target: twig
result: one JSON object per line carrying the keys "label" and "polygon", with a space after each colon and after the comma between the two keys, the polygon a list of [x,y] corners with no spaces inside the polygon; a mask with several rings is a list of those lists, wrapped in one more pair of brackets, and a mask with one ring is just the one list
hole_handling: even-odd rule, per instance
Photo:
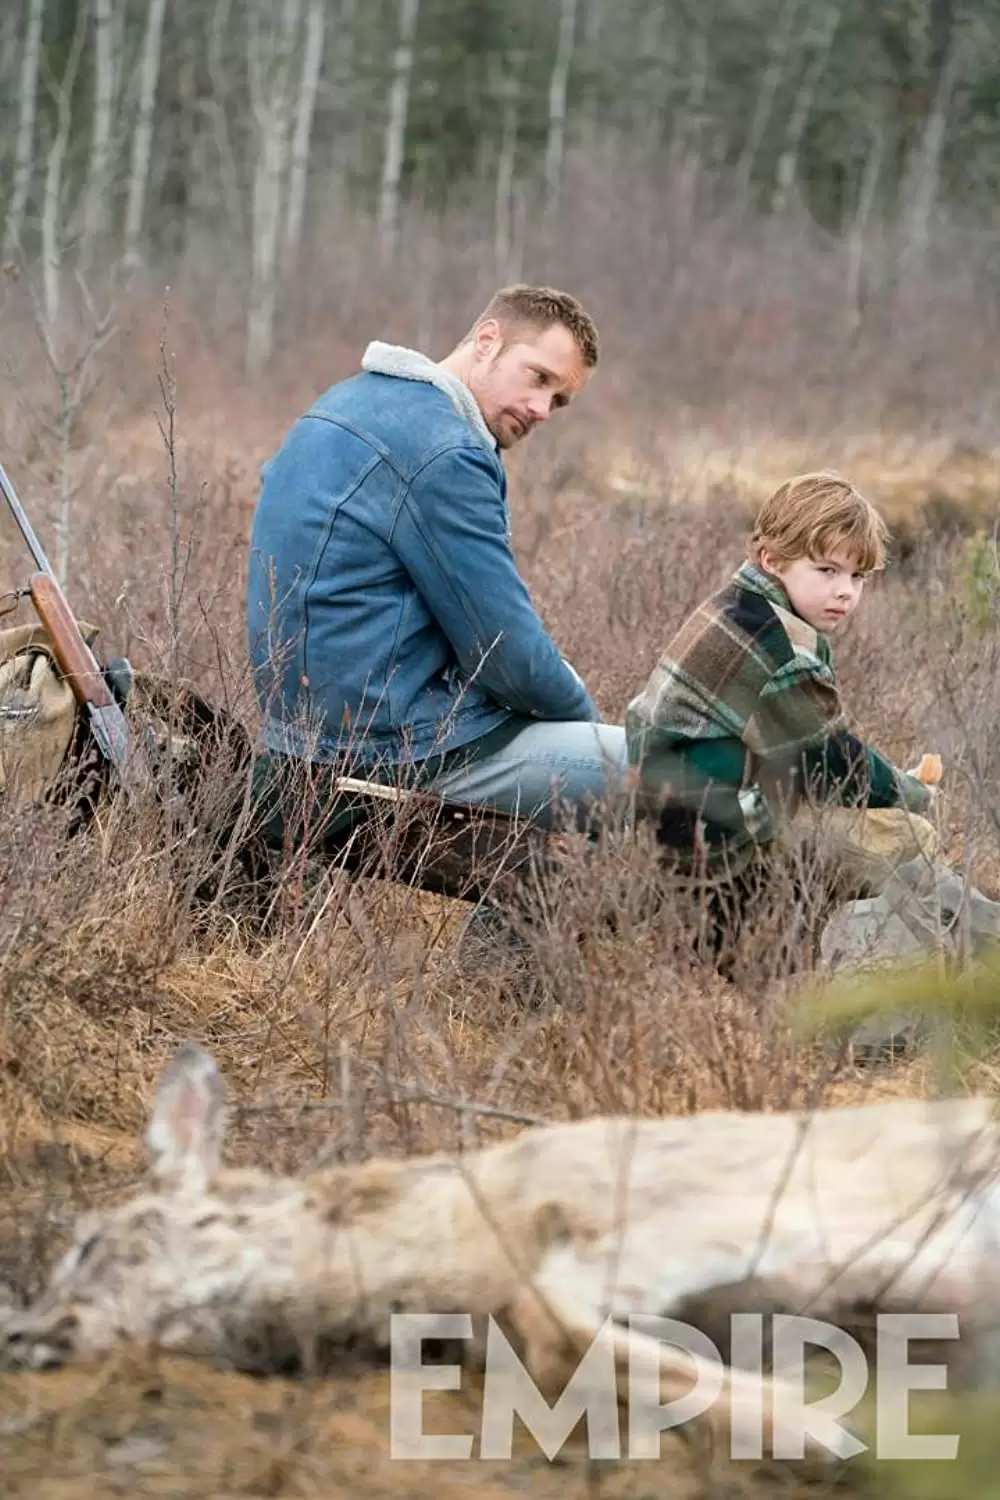
{"label": "twig", "polygon": [[[453,1110],[461,1115],[494,1118],[527,1126],[550,1126],[554,1121],[530,1113],[505,1109],[499,1106],[457,1099],[428,1090],[402,1087],[386,1095],[381,1102],[385,1104],[424,1103]],[[350,1106],[350,1100],[325,1100],[320,1102],[306,1102],[301,1107],[302,1112],[347,1112]]]}

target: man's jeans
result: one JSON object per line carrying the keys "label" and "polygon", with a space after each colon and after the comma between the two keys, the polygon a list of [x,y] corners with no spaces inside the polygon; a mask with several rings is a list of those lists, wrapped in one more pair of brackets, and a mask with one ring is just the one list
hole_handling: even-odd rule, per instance
{"label": "man's jeans", "polygon": [[424,788],[445,800],[487,807],[528,818],[541,827],[564,826],[573,807],[579,827],[591,825],[595,802],[603,802],[620,814],[626,803],[625,779],[627,768],[626,734],[622,726],[582,721],[545,721],[516,717],[470,746],[471,756],[457,764],[449,757],[450,764],[424,782]]}
{"label": "man's jeans", "polygon": [[593,803],[604,802],[603,814],[617,823],[629,806],[624,783],[628,764],[623,727],[584,721],[538,721],[517,716],[465,746],[414,764],[368,766],[355,764],[315,763],[264,753],[255,758],[253,774],[253,799],[258,830],[267,843],[278,847],[290,837],[295,848],[306,838],[334,847],[358,822],[358,798],[336,790],[336,777],[345,774],[435,794],[444,801],[491,808],[530,820],[542,828],[565,827],[573,809],[580,829],[594,828]]}

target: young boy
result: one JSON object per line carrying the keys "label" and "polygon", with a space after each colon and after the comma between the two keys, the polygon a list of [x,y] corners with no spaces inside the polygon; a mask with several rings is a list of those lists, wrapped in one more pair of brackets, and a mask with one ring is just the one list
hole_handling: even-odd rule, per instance
{"label": "young boy", "polygon": [[826,842],[847,895],[875,894],[896,864],[935,853],[937,835],[925,817],[934,790],[857,739],[848,729],[835,678],[829,636],[857,609],[866,577],[884,566],[887,529],[875,509],[851,484],[833,473],[804,474],[783,483],[759,511],[744,562],[725,587],[699,606],[674,636],[645,689],[630,703],[625,717],[629,762],[638,769],[639,811],[658,820],[658,838],[680,869],[711,879],[736,877],[770,847],[796,841],[822,808]]}

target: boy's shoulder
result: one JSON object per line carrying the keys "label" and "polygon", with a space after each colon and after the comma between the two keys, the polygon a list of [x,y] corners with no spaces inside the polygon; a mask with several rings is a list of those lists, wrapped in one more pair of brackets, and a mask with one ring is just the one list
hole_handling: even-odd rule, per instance
{"label": "boy's shoulder", "polygon": [[693,737],[717,736],[720,732],[739,736],[760,695],[806,678],[830,676],[819,633],[787,609],[784,593],[768,586],[767,578],[744,566],[694,608],[668,643],[644,689],[629,703],[625,726],[632,739],[652,726]]}
{"label": "boy's shoulder", "polygon": [[657,678],[720,684],[754,680],[759,685],[795,658],[796,649],[788,629],[767,597],[746,585],[741,569],[716,591],[702,600],[683,621],[661,656],[656,672]]}
{"label": "boy's shoulder", "polygon": [[770,658],[779,667],[795,653],[794,626],[783,617],[786,613],[763,593],[747,585],[744,572],[741,568],[719,589],[702,603],[695,613],[701,618],[702,626],[729,638],[733,645],[741,647],[749,654]]}
{"label": "boy's shoulder", "polygon": [[647,688],[634,702],[650,697],[659,703],[666,697],[693,691],[699,699],[760,692],[774,679],[785,681],[802,675],[829,678],[832,674],[828,639],[788,608],[786,596],[755,569],[744,564],[720,588],[700,602],[678,628],[659,659]]}

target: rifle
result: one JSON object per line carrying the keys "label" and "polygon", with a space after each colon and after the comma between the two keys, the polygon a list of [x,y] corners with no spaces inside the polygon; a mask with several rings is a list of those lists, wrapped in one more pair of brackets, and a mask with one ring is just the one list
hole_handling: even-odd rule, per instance
{"label": "rifle", "polygon": [[39,618],[47,633],[55,659],[82,709],[88,714],[90,728],[100,752],[113,768],[127,796],[132,799],[140,788],[146,790],[154,785],[153,773],[143,749],[133,734],[102,673],[96,658],[83,636],[62,589],[17,497],[10,479],[0,463],[0,490],[38,569],[29,580],[28,591]]}

